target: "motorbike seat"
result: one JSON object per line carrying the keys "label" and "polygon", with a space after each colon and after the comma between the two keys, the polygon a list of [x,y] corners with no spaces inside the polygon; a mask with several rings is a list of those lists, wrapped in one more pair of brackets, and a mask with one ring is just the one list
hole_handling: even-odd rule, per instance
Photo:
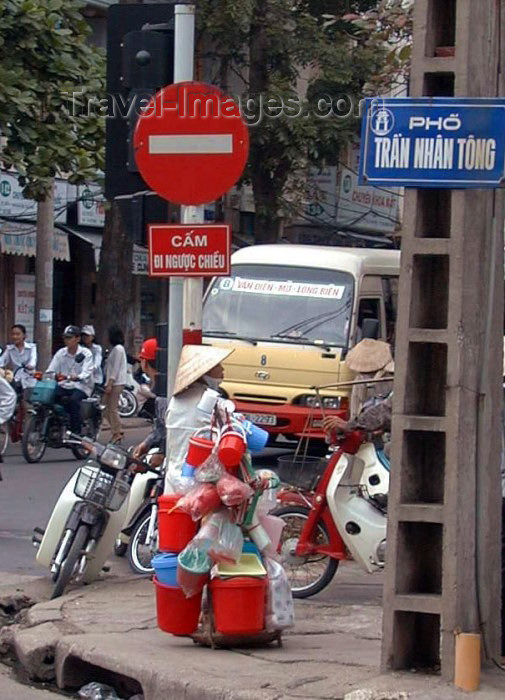
{"label": "motorbike seat", "polygon": [[387,510],[388,502],[388,494],[380,493],[376,493],[378,494],[374,494],[371,498],[381,510],[385,511]]}

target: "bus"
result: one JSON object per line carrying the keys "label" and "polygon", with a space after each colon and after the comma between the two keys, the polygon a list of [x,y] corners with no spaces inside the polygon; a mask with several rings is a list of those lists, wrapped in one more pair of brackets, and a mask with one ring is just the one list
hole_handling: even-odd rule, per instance
{"label": "bus", "polygon": [[[283,244],[245,247],[232,254],[231,276],[214,278],[206,291],[203,309],[203,342],[235,349],[225,363],[225,379],[221,388],[238,410],[270,433],[272,443],[279,434],[291,440],[306,435],[316,438],[323,438],[319,399],[313,387],[352,381],[353,375],[344,363],[347,351],[363,337],[372,337],[393,343],[397,306],[400,251],[390,250]],[[348,416],[350,387],[335,387],[319,393],[325,415]]]}

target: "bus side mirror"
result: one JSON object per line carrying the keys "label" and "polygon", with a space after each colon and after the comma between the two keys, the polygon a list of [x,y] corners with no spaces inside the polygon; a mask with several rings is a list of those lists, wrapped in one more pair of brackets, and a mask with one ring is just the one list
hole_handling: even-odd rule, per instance
{"label": "bus side mirror", "polygon": [[379,335],[379,328],[380,324],[378,319],[374,318],[365,318],[362,323],[362,339],[365,338],[373,339],[377,340]]}

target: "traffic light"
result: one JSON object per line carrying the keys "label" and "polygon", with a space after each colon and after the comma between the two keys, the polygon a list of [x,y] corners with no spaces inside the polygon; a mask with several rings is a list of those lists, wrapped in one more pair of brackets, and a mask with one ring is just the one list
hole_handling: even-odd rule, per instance
{"label": "traffic light", "polygon": [[108,112],[106,123],[105,195],[109,199],[148,190],[136,167],[133,151],[133,133],[138,116],[145,101],[161,88],[173,82],[174,8],[173,4],[117,4],[109,7],[107,27],[107,88]]}

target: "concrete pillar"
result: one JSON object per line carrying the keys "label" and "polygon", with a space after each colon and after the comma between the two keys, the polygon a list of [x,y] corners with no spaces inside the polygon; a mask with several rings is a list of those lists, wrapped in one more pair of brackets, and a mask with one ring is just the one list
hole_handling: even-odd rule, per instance
{"label": "concrete pillar", "polygon": [[[427,189],[406,191],[397,334],[392,456],[393,470],[389,500],[388,547],[384,600],[382,664],[384,669],[436,668],[440,663],[443,678],[453,680],[455,632],[483,632],[485,649],[490,656],[498,654],[500,582],[499,551],[501,490],[499,470],[500,457],[503,308],[503,193],[498,190],[447,190]],[[485,97],[505,94],[498,76],[500,9],[505,19],[504,0],[415,0],[411,95]],[[452,52],[438,47],[456,47]]]}

